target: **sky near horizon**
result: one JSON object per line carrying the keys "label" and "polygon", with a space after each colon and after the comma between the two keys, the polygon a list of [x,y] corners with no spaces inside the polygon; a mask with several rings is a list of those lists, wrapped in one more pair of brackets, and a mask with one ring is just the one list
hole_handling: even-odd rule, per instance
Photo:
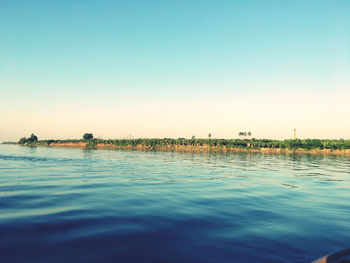
{"label": "sky near horizon", "polygon": [[210,132],[214,138],[237,138],[238,131],[251,131],[254,138],[292,139],[294,127],[299,138],[350,138],[350,1],[345,0],[275,1],[193,1],[189,0],[167,1],[162,0],[78,1],[21,1],[1,0],[0,8],[0,141],[17,140],[34,132],[40,139],[57,138],[80,138],[86,131],[103,138],[144,137],[207,137]]}

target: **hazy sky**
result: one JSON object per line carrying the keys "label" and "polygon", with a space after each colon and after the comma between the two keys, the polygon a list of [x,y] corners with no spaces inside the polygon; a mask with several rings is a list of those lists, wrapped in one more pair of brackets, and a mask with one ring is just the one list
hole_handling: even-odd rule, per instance
{"label": "hazy sky", "polygon": [[34,132],[40,139],[51,138],[80,138],[85,131],[104,138],[119,138],[131,134],[135,137],[205,137],[212,132],[213,137],[236,138],[239,131],[251,131],[255,138],[291,138],[295,127],[299,138],[350,138],[350,1],[329,0],[289,1],[214,1],[210,0],[158,1],[111,1],[45,1],[23,1],[1,0],[0,5],[0,141],[17,140]]}

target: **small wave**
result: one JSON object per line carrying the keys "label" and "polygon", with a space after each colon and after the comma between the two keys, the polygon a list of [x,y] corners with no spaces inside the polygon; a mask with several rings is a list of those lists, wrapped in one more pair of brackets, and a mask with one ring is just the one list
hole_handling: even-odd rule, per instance
{"label": "small wave", "polygon": [[[8,155],[4,155],[0,154],[0,160],[13,161],[21,161],[28,162],[45,163],[50,162],[61,163],[68,163],[66,162],[73,163],[79,163],[86,162],[86,159],[82,159],[62,158],[45,157],[35,156],[20,156]],[[92,161],[90,160],[89,160],[90,162]]]}

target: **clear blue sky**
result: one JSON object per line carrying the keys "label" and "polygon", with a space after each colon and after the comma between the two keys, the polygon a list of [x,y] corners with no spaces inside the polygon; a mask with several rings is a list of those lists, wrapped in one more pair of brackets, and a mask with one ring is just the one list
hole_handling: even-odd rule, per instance
{"label": "clear blue sky", "polygon": [[[350,113],[345,98],[350,96],[350,1],[165,1],[18,1],[2,0],[0,7],[0,140],[14,139],[35,131],[40,138],[57,137],[80,137],[82,132],[90,131],[103,137],[121,137],[131,133],[137,137],[189,137],[193,134],[203,138],[210,132],[216,137],[235,137],[239,130],[250,130],[258,137],[285,138],[292,136],[292,129],[296,127],[301,137],[349,137],[350,125],[347,117]],[[325,128],[325,122],[333,126],[334,130]]]}

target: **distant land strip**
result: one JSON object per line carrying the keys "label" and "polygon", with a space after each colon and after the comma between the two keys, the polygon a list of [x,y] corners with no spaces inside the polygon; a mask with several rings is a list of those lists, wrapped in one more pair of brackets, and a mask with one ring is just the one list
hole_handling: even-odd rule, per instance
{"label": "distant land strip", "polygon": [[91,138],[93,139],[67,140],[39,140],[31,142],[17,143],[21,145],[32,146],[67,147],[82,148],[109,149],[118,149],[151,150],[167,151],[188,152],[249,152],[270,153],[283,154],[298,153],[303,154],[307,153],[312,154],[341,155],[350,155],[350,140],[339,139],[337,140],[305,139],[276,140],[268,139],[204,139],[192,139],[180,138],[176,139],[168,138],[159,139],[155,138],[143,139],[101,139]]}

